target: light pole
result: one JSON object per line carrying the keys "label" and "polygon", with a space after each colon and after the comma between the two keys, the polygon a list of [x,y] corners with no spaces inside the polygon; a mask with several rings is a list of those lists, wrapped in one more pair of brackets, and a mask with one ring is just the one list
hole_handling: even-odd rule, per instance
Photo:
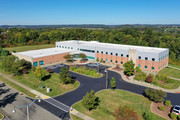
{"label": "light pole", "polygon": [[106,90],[108,86],[108,70],[107,72],[106,68],[104,72],[106,73]]}
{"label": "light pole", "polygon": [[29,109],[32,104],[35,103],[36,100],[38,100],[38,102],[41,102],[41,100],[39,96],[37,96],[37,98],[32,102],[31,103],[24,106],[14,106],[12,113],[15,113],[16,112],[15,108],[27,108],[27,120],[29,120]]}

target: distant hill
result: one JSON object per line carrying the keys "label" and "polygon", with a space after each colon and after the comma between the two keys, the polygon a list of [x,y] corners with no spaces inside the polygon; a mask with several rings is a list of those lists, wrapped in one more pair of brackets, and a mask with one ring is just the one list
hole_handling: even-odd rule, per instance
{"label": "distant hill", "polygon": [[132,28],[137,27],[180,27],[180,24],[132,24],[116,25],[112,25],[96,24],[72,24],[68,25],[1,25],[0,28],[3,29],[7,29],[8,27],[15,28],[104,28],[115,29],[128,27]]}

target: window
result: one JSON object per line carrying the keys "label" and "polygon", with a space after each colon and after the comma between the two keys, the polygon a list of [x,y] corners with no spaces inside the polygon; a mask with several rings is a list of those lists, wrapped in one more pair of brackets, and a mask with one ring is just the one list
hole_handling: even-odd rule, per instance
{"label": "window", "polygon": [[100,59],[103,61],[103,58]]}
{"label": "window", "polygon": [[101,54],[103,54],[103,51],[101,51]]}
{"label": "window", "polygon": [[118,56],[118,53],[116,53],[116,56]]}
{"label": "window", "polygon": [[108,61],[108,59],[105,60]]}
{"label": "window", "polygon": [[147,66],[144,67],[147,69]]}
{"label": "window", "polygon": [[70,47],[67,48],[70,49]]}
{"label": "window", "polygon": [[137,57],[140,59],[141,59],[141,56]]}
{"label": "window", "polygon": [[123,54],[120,55],[123,56]]}
{"label": "window", "polygon": [[79,48],[78,49],[79,51]]}
{"label": "window", "polygon": [[118,63],[116,60],[115,63]]}
{"label": "window", "polygon": [[98,60],[99,60],[98,56],[97,59]]}
{"label": "window", "polygon": [[159,57],[159,62],[161,60]]}
{"label": "window", "polygon": [[38,66],[38,62],[34,62],[33,64],[34,66]]}
{"label": "window", "polygon": [[99,53],[99,51],[96,52]]}
{"label": "window", "polygon": [[139,69],[141,66],[142,65],[138,65]]}
{"label": "window", "polygon": [[73,49],[73,47],[70,48]]}
{"label": "window", "polygon": [[108,52],[105,53],[108,54]]}
{"label": "window", "polygon": [[123,64],[122,60],[121,63],[122,64]]}
{"label": "window", "polygon": [[109,61],[114,62],[112,60]]}
{"label": "window", "polygon": [[129,57],[129,55],[126,56]]}
{"label": "window", "polygon": [[113,53],[110,54],[113,55]]}
{"label": "window", "polygon": [[44,65],[44,61],[39,61],[39,65]]}
{"label": "window", "polygon": [[152,58],[152,61],[155,61],[155,58]]}
{"label": "window", "polygon": [[154,67],[150,68],[153,70],[154,70]]}
{"label": "window", "polygon": [[145,57],[145,60],[148,60],[148,57]]}
{"label": "window", "polygon": [[66,46],[65,49],[67,48]]}
{"label": "window", "polygon": [[61,48],[61,46],[58,47]]}
{"label": "window", "polygon": [[58,45],[57,46],[58,48]]}
{"label": "window", "polygon": [[64,48],[64,46],[61,47]]}

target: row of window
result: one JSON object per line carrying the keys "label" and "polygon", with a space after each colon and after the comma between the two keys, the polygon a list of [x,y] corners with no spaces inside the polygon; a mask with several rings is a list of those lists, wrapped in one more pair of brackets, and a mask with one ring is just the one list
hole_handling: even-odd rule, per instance
{"label": "row of window", "polygon": [[166,55],[159,58],[159,61],[169,56],[167,55],[169,54]]}
{"label": "row of window", "polygon": [[[84,49],[80,49],[80,51],[90,52],[94,53],[96,51],[92,50]],[[78,49],[79,51],[79,48]]]}
{"label": "row of window", "polygon": [[[147,69],[149,67],[145,65],[144,68]],[[151,67],[152,70],[154,70],[154,67]],[[137,66],[141,68],[141,65],[139,65]]]}
{"label": "row of window", "polygon": [[[116,56],[118,56],[118,53],[115,53]],[[111,55],[113,55],[112,51],[110,54]],[[101,51],[101,54],[103,54],[103,51]],[[108,52],[104,52],[107,54],[108,56]],[[129,57],[129,55],[126,55],[126,57]],[[97,53],[100,53],[98,50]],[[120,55],[123,57],[123,54]]]}
{"label": "row of window", "polygon": [[[108,62],[108,59],[104,60],[107,62]],[[101,58],[101,61],[103,61],[103,58]],[[113,60],[110,60],[110,62],[113,62]],[[115,63],[118,63],[118,61],[115,61]],[[122,60],[120,63],[123,64]],[[100,59],[98,58],[97,58],[98,60]]]}
{"label": "row of window", "polygon": [[[39,61],[39,65],[44,65],[44,61]],[[33,64],[34,66],[38,66],[38,62],[34,62]]]}
{"label": "row of window", "polygon": [[69,49],[73,49],[73,47],[60,46],[57,45],[57,47],[62,48]]}

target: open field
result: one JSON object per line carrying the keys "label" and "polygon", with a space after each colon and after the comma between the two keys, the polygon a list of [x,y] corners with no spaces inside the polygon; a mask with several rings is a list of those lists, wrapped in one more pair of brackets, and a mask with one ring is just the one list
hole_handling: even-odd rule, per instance
{"label": "open field", "polygon": [[[96,92],[98,93],[94,94],[100,98],[100,104],[96,110],[88,111],[82,106],[81,102],[79,102],[73,105],[73,109],[74,108],[80,112],[85,114],[97,120],[115,120],[111,112],[114,112],[114,109],[117,109],[119,105],[122,105],[127,104],[134,108],[135,110],[138,114],[141,117],[144,112],[150,112],[150,104],[151,102],[146,98],[140,95],[132,93],[127,91],[119,90],[102,90],[104,91]],[[154,120],[164,120],[164,119],[152,113]]]}
{"label": "open field", "polygon": [[[25,85],[42,93],[52,97],[65,93],[71,90],[75,89],[80,85],[78,81],[77,81],[73,84],[63,85],[65,84],[60,83],[59,75],[56,73],[51,73],[51,74],[50,78],[47,79],[43,81],[41,81],[37,79],[32,71],[31,71],[27,74],[26,74],[19,76],[15,76],[12,78],[19,82]],[[48,86],[51,90],[52,91],[48,93],[47,94],[46,89]],[[40,88],[40,85],[47,86],[44,88]]]}
{"label": "open field", "polygon": [[179,65],[169,64],[169,66],[175,67],[180,69],[180,66]]}
{"label": "open field", "polygon": [[34,50],[48,48],[55,47],[55,45],[53,44],[47,44],[43,45],[39,45],[25,46],[16,47],[4,48],[5,49],[10,51],[10,52],[14,51],[19,52],[31,50]]}
{"label": "open field", "polygon": [[[180,70],[179,70],[172,68],[165,68],[158,73],[159,74],[165,75],[170,77],[179,78],[180,80]],[[177,66],[172,66],[175,67]]]}
{"label": "open field", "polygon": [[18,91],[23,93],[32,98],[35,98],[36,95],[21,87],[8,80],[1,76],[0,77],[0,81],[4,82],[5,83]]}

